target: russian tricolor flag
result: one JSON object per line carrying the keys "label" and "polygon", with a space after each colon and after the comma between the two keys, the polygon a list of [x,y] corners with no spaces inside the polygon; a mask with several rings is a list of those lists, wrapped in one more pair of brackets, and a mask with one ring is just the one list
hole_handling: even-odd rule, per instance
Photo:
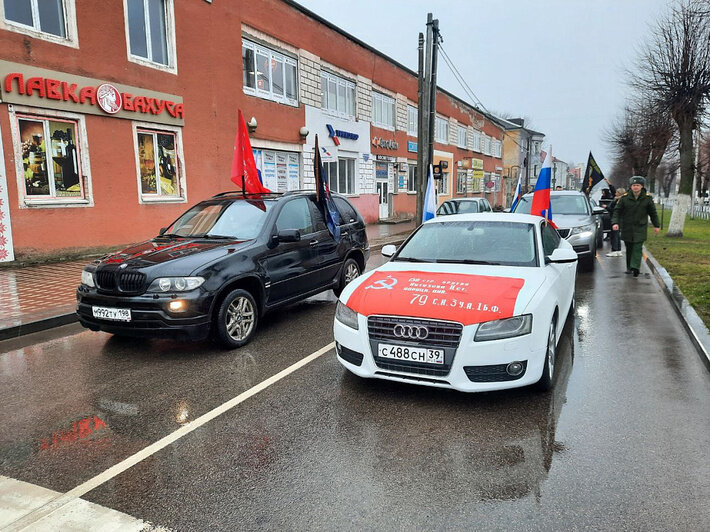
{"label": "russian tricolor flag", "polygon": [[550,197],[551,185],[551,150],[546,155],[544,162],[538,176],[534,190],[530,214],[544,217],[552,224],[552,214]]}

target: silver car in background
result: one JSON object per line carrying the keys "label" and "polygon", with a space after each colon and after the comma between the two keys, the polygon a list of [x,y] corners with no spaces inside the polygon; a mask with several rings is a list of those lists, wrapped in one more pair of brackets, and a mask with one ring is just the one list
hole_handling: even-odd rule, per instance
{"label": "silver car in background", "polygon": [[[570,243],[578,255],[580,268],[587,271],[593,271],[597,249],[601,247],[603,242],[603,229],[601,225],[601,216],[605,211],[602,207],[593,207],[588,198],[582,192],[574,191],[551,191],[550,196],[551,200],[552,220],[557,227],[558,233]],[[529,193],[522,197],[515,209],[515,213],[530,214],[533,194]]]}

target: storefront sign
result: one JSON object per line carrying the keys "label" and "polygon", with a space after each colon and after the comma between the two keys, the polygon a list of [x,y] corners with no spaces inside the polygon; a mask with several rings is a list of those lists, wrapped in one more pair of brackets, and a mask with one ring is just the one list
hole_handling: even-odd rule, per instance
{"label": "storefront sign", "polygon": [[471,161],[471,168],[478,170],[483,170],[483,161],[482,159],[472,158]]}
{"label": "storefront sign", "polygon": [[184,125],[184,108],[181,97],[125,85],[108,83],[95,79],[8,62],[0,60],[0,77],[2,81],[0,101],[8,103],[90,114],[115,116],[119,118],[174,125]]}
{"label": "storefront sign", "polygon": [[339,147],[341,138],[346,139],[357,141],[359,137],[358,134],[334,128],[331,124],[326,124],[326,129],[327,127],[329,133],[329,137],[332,138],[335,145]]}
{"label": "storefront sign", "polygon": [[473,178],[476,179],[483,179],[484,175],[484,171],[482,170],[474,170],[473,173]]}
{"label": "storefront sign", "polygon": [[391,162],[395,162],[396,159],[394,157],[381,155],[375,155],[375,159],[378,161]]}
{"label": "storefront sign", "polygon": [[407,144],[408,152],[411,152],[416,153],[418,150],[418,143],[413,141],[408,141],[408,146]]}
{"label": "storefront sign", "polygon": [[372,141],[372,145],[383,149],[398,150],[400,145],[394,140],[390,140],[384,139],[380,137],[373,137]]}

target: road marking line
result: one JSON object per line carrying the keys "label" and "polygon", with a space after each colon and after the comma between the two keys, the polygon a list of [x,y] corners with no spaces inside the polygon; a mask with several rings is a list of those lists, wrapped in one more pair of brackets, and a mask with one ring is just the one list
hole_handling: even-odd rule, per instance
{"label": "road marking line", "polygon": [[336,343],[332,342],[327,345],[253,387],[183,426],[177,430],[106,470],[69,491],[50,500],[41,507],[29,513],[10,524],[6,530],[17,531],[29,526],[120,474],[217,417],[231,409],[323,355],[334,348]]}

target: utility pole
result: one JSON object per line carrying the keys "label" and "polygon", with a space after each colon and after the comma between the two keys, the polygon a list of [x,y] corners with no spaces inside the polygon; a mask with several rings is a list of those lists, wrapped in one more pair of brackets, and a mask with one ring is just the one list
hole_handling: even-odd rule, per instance
{"label": "utility pole", "polygon": [[436,71],[439,33],[438,20],[434,20],[430,12],[427,19],[426,54],[424,70],[421,69],[422,61],[420,52],[420,70],[419,75],[422,89],[419,95],[418,110],[419,127],[418,150],[418,156],[417,211],[417,223],[421,223],[428,178],[428,169],[433,160],[434,131],[436,111]]}
{"label": "utility pole", "polygon": [[416,224],[421,223],[423,211],[423,200],[420,202],[420,195],[421,183],[425,175],[422,169],[424,165],[423,158],[424,149],[423,148],[423,131],[422,108],[424,85],[424,35],[420,31],[418,39],[418,97],[417,128],[417,161],[416,178],[414,190],[416,193]]}

